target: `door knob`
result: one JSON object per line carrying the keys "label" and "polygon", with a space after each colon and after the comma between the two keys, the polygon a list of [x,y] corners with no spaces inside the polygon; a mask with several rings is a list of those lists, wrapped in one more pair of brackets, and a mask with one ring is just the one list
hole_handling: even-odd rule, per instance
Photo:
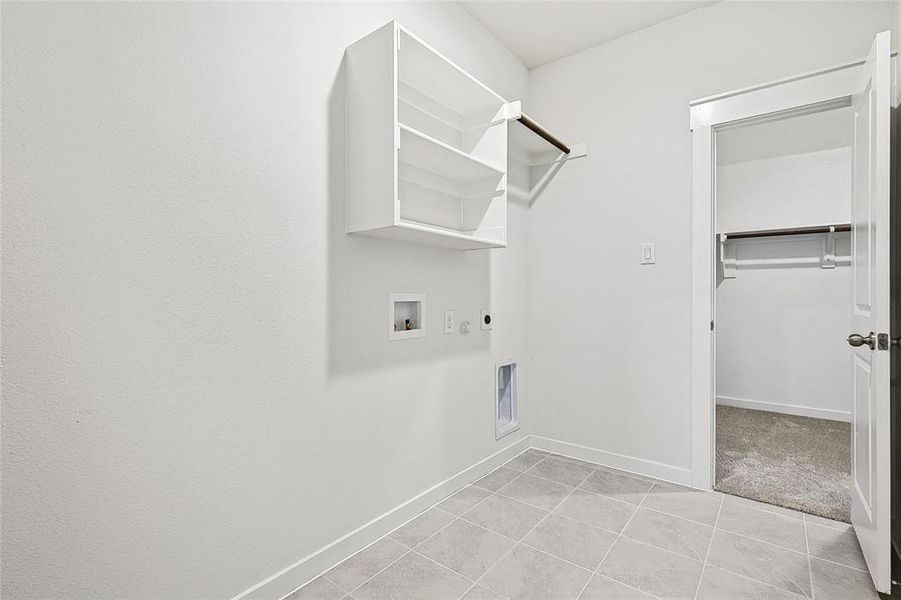
{"label": "door knob", "polygon": [[871,349],[875,349],[876,341],[875,333],[871,332],[865,337],[858,334],[852,334],[848,336],[847,340],[850,346],[859,347],[866,344]]}

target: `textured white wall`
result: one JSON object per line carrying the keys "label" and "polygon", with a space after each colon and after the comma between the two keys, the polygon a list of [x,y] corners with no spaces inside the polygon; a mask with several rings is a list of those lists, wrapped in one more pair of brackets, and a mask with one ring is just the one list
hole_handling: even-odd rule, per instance
{"label": "textured white wall", "polygon": [[[3,195],[3,445],[2,594],[3,598],[216,598],[231,597],[525,434],[494,442],[493,365],[499,356],[526,359],[527,211],[514,203],[510,209],[510,247],[502,251],[463,253],[344,235],[343,51],[347,45],[395,17],[511,100],[524,97],[528,76],[524,66],[455,3],[4,3],[2,27]],[[386,299],[390,291],[426,292],[430,305],[430,336],[419,340],[387,342]],[[495,329],[464,336],[440,334],[443,308],[476,321],[480,307],[495,309]]]}
{"label": "textured white wall", "polygon": [[[849,365],[850,355],[845,339],[851,329],[850,233],[836,235],[836,255],[845,259],[832,269],[822,269],[819,265],[788,266],[784,259],[800,258],[820,260],[825,236],[793,236],[732,242],[739,259],[782,259],[782,265],[739,268],[734,279],[719,280],[716,295],[716,393],[722,403],[844,420],[850,417],[851,379]],[[844,109],[723,131],[717,135],[717,232],[850,222],[850,183],[853,113]]]}
{"label": "textured white wall", "polygon": [[[536,433],[625,455],[686,468],[691,466],[690,330],[691,302],[691,138],[688,126],[689,100],[859,57],[866,53],[876,32],[894,26],[893,3],[725,2],[701,9],[532,71],[529,113],[566,139],[589,142],[590,157],[568,164],[532,209],[532,236],[530,326],[533,371],[541,375],[533,381]],[[657,242],[657,265],[639,265],[640,242]]]}

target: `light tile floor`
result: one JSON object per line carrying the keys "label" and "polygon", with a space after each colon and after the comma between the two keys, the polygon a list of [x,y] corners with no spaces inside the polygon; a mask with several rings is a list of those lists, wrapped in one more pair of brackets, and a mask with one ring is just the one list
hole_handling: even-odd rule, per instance
{"label": "light tile floor", "polygon": [[519,600],[638,600],[645,599],[730,600],[877,600],[857,542],[849,525],[715,492],[701,492],[531,448],[288,596],[285,600]]}

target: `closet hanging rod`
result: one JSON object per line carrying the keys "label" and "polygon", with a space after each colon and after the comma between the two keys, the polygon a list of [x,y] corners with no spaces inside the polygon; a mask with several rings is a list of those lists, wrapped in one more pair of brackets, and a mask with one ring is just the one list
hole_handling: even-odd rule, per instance
{"label": "closet hanging rod", "polygon": [[570,148],[560,140],[535,121],[528,117],[524,112],[518,118],[519,122],[567,155],[571,152]]}
{"label": "closet hanging rod", "polygon": [[720,235],[725,235],[727,239],[731,240],[736,239],[769,237],[825,233],[832,231],[837,232],[844,232],[851,231],[852,227],[850,223],[840,223],[842,224],[815,226],[807,226],[788,228],[765,230],[730,232],[725,232]]}

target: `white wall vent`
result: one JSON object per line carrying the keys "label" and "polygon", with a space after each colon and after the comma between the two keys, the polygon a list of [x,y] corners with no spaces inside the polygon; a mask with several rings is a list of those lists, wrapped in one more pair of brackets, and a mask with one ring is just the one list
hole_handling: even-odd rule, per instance
{"label": "white wall vent", "polygon": [[503,437],[519,428],[518,384],[517,380],[517,365],[515,361],[510,360],[497,363],[496,368],[496,395],[495,399],[496,415],[496,440]]}

